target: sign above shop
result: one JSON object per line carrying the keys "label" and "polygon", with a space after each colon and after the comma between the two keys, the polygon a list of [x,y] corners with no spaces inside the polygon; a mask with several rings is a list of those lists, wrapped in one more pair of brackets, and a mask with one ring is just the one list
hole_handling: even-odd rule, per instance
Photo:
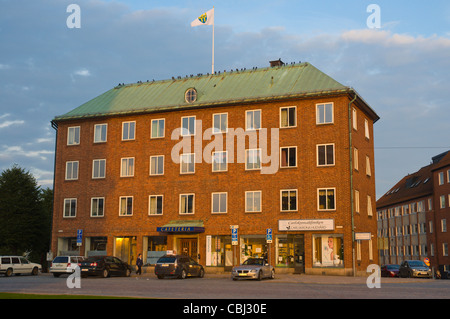
{"label": "sign above shop", "polygon": [[334,219],[299,219],[295,220],[279,220],[278,223],[279,227],[279,231],[328,231],[335,230]]}
{"label": "sign above shop", "polygon": [[355,240],[370,240],[371,238],[371,233],[369,232],[360,232],[358,233],[359,232],[355,233]]}
{"label": "sign above shop", "polygon": [[177,221],[172,221],[160,227],[156,227],[158,232],[171,233],[173,232],[178,233],[203,233],[205,230],[203,223],[203,221],[193,220],[175,220]]}

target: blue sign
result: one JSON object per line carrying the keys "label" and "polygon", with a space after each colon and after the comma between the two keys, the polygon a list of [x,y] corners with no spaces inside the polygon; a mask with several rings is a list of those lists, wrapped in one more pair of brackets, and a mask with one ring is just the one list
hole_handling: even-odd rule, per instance
{"label": "blue sign", "polygon": [[266,239],[267,243],[272,243],[273,238],[272,229],[268,228],[270,229],[266,229]]}
{"label": "blue sign", "polygon": [[82,237],[83,231],[82,229],[78,229],[77,232],[77,246],[81,246],[82,244]]}
{"label": "blue sign", "polygon": [[232,228],[232,245],[238,245],[238,228]]}

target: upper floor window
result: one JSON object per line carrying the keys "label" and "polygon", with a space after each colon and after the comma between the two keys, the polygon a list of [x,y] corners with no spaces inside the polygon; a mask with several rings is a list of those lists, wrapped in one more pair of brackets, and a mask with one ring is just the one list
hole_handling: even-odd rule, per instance
{"label": "upper floor window", "polygon": [[322,189],[318,189],[318,209],[319,211],[330,210],[334,210],[336,209],[335,202],[336,204],[335,197],[335,188],[331,188],[325,189],[326,188]]}
{"label": "upper floor window", "polygon": [[119,206],[119,216],[129,216],[133,215],[133,197],[131,196],[123,196],[118,200],[120,201]]}
{"label": "upper floor window", "polygon": [[164,173],[164,155],[159,155],[157,156],[151,156],[150,159],[150,175],[163,175]]}
{"label": "upper floor window", "polygon": [[63,217],[76,217],[77,199],[75,198],[67,198],[69,199],[64,199],[64,208]]}
{"label": "upper floor window", "polygon": [[281,147],[280,150],[280,157],[281,155],[280,163],[280,167],[283,168],[292,167],[296,167],[297,165],[296,156],[297,151],[297,147],[293,146],[295,147]]}
{"label": "upper floor window", "polygon": [[196,131],[195,123],[196,117],[194,116],[188,116],[186,117],[182,117],[181,120],[181,135],[184,136],[191,136],[195,135]]}
{"label": "upper floor window", "polygon": [[219,113],[217,114],[213,114],[213,133],[225,133],[227,132],[228,124],[228,113]]}
{"label": "upper floor window", "polygon": [[254,170],[261,169],[261,150],[259,149],[249,149],[251,150],[246,150],[246,170]]}
{"label": "upper floor window", "polygon": [[151,121],[151,138],[163,138],[165,135],[164,126],[165,128],[165,119],[155,119]]}
{"label": "upper floor window", "polygon": [[369,123],[367,119],[365,119],[365,136],[367,139],[371,139],[370,138]]}
{"label": "upper floor window", "polygon": [[325,103],[323,104],[316,104],[316,124],[329,124],[334,122],[334,118],[333,103]]}
{"label": "upper floor window", "polygon": [[94,127],[94,143],[99,143],[106,142],[107,140],[107,124],[96,124]]}
{"label": "upper floor window", "polygon": [[66,162],[66,175],[65,179],[68,180],[77,180],[78,178],[78,168],[79,162],[77,161],[70,161]]}
{"label": "upper floor window", "polygon": [[317,145],[317,165],[320,166],[333,166],[335,162],[334,148],[334,144],[325,144],[321,145]]}
{"label": "upper floor window", "polygon": [[212,153],[212,171],[215,172],[222,172],[227,171],[227,151],[218,151]]}
{"label": "upper floor window", "polygon": [[296,108],[297,107],[294,106],[290,107],[284,107],[280,108],[280,128],[296,127]]}
{"label": "upper floor window", "polygon": [[261,128],[261,110],[249,110],[251,111],[246,111],[246,130],[257,130]]}
{"label": "upper floor window", "polygon": [[181,194],[180,197],[180,204],[179,213],[182,214],[194,214],[195,209],[194,206],[194,194]]}
{"label": "upper floor window", "polygon": [[99,198],[91,198],[91,217],[103,217],[104,215],[104,200],[106,200],[102,197],[97,197]]}
{"label": "upper floor window", "polygon": [[122,125],[122,140],[134,140],[135,138],[135,127],[136,123],[135,121],[131,121],[129,122],[123,122]]}
{"label": "upper floor window", "polygon": [[245,211],[248,212],[261,212],[261,191],[249,191],[245,192],[245,198],[246,204]]}
{"label": "upper floor window", "polygon": [[183,174],[195,173],[195,155],[194,153],[191,153],[187,154],[181,154],[180,159],[180,173]]}
{"label": "upper floor window", "polygon": [[443,185],[444,183],[444,172],[439,172],[438,175],[438,183],[439,185]]}
{"label": "upper floor window", "polygon": [[79,145],[80,143],[80,126],[75,126],[77,127],[68,127],[67,145]]}
{"label": "upper floor window", "polygon": [[132,157],[128,158],[122,158],[121,161],[121,172],[120,176],[123,177],[130,177],[134,176],[134,158]]}
{"label": "upper floor window", "polygon": [[93,179],[100,178],[105,178],[106,166],[106,159],[96,159],[98,160],[93,160],[93,164],[92,177]]}

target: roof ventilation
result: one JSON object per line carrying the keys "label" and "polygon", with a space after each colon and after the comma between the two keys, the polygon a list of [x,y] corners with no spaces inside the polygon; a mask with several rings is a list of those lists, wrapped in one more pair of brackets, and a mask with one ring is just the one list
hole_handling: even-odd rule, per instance
{"label": "roof ventilation", "polygon": [[281,66],[283,66],[285,63],[281,61],[281,58],[277,59],[279,60],[269,61],[270,65],[270,67]]}

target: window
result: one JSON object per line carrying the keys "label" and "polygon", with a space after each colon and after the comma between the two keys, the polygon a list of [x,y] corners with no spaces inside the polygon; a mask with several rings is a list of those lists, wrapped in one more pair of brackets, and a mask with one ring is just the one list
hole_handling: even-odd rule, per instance
{"label": "window", "polygon": [[121,161],[121,177],[130,177],[134,176],[134,158],[132,157],[128,158],[122,158]]}
{"label": "window", "polygon": [[253,110],[249,111],[246,111],[246,130],[257,130],[261,128],[261,110]]}
{"label": "window", "polygon": [[440,198],[440,207],[441,209],[445,208],[445,195],[441,195]]}
{"label": "window", "polygon": [[70,161],[66,162],[66,175],[65,179],[68,180],[77,180],[78,178],[78,168],[79,162],[77,161]]}
{"label": "window", "polygon": [[228,113],[220,113],[218,114],[213,114],[213,133],[225,133],[227,132],[228,124]]}
{"label": "window", "polygon": [[443,250],[443,256],[448,256],[448,243],[444,243],[442,244]]}
{"label": "window", "polygon": [[165,129],[164,131],[165,125],[165,119],[155,119],[151,121],[151,138],[163,138],[165,135]]}
{"label": "window", "polygon": [[182,117],[181,119],[182,125],[181,129],[182,129],[181,135],[184,136],[191,136],[195,135],[196,129],[195,125],[195,121],[196,117],[194,116],[188,116],[186,117]]}
{"label": "window", "polygon": [[215,172],[222,172],[227,171],[227,152],[225,151],[219,151],[217,152],[213,152],[212,155],[212,171]]}
{"label": "window", "polygon": [[368,120],[366,118],[365,121],[365,137],[368,139],[370,139],[369,124]]}
{"label": "window", "polygon": [[324,104],[317,104],[316,107],[316,124],[328,124],[333,123],[334,119],[333,114],[333,103],[326,103]]}
{"label": "window", "polygon": [[105,178],[105,173],[106,167],[105,169],[106,164],[106,160],[104,159],[98,159],[93,161],[92,178],[94,179],[101,178]]}
{"label": "window", "polygon": [[91,217],[103,217],[104,215],[104,198],[100,197],[98,198],[91,198]]}
{"label": "window", "polygon": [[335,162],[334,148],[334,144],[325,144],[321,145],[317,145],[317,165],[320,166],[333,166]]}
{"label": "window", "polygon": [[371,176],[371,169],[370,160],[369,156],[366,156],[366,174],[367,176]]}
{"label": "window", "polygon": [[289,167],[297,167],[296,156],[297,147],[281,147],[280,150],[280,157],[281,155],[280,162],[280,167],[284,168]]}
{"label": "window", "polygon": [[135,138],[135,121],[131,121],[129,122],[123,122],[122,125],[122,140],[134,140]]}
{"label": "window", "polygon": [[446,219],[441,219],[441,231],[443,232],[447,232],[447,230]]}
{"label": "window", "polygon": [[281,211],[287,212],[290,211],[297,211],[297,190],[281,190]]}
{"label": "window", "polygon": [[68,127],[67,145],[79,145],[80,143],[80,126],[75,126],[77,127]]}
{"label": "window", "polygon": [[212,213],[227,213],[227,193],[225,192],[222,192],[218,193],[212,193]]}
{"label": "window", "polygon": [[314,234],[313,237],[313,267],[344,267],[343,235],[329,234]]}
{"label": "window", "polygon": [[335,210],[335,188],[328,188],[326,189],[318,189],[318,210],[321,211],[331,210]]}
{"label": "window", "polygon": [[150,195],[149,198],[149,210],[148,214],[151,215],[162,215],[163,213],[163,195]]}
{"label": "window", "polygon": [[439,172],[438,175],[438,181],[439,185],[443,185],[444,183],[444,172]]}
{"label": "window", "polygon": [[164,173],[164,157],[163,155],[159,155],[157,156],[150,156],[150,175],[163,175]]}
{"label": "window", "polygon": [[254,170],[261,169],[261,150],[259,149],[249,149],[251,150],[246,150],[246,170]]}
{"label": "window", "polygon": [[360,212],[360,203],[359,192],[360,191],[356,190],[354,192],[354,200],[355,208],[355,212],[358,213]]}
{"label": "window", "polygon": [[368,216],[373,216],[372,203],[371,196],[369,195],[367,195],[367,210]]}
{"label": "window", "polygon": [[194,214],[194,194],[181,194],[180,197],[180,202],[179,213],[182,214]]}
{"label": "window", "polygon": [[261,212],[261,191],[247,191],[249,192],[245,192],[246,204],[245,212]]}
{"label": "window", "polygon": [[352,110],[352,117],[353,129],[357,130],[357,111],[354,107]]}
{"label": "window", "polygon": [[119,216],[131,216],[133,213],[133,197],[131,196],[122,196],[124,197],[120,197],[119,212]]}
{"label": "window", "polygon": [[294,106],[290,107],[284,107],[280,108],[280,128],[296,127],[296,108],[297,107]]}
{"label": "window", "polygon": [[359,164],[358,157],[359,153],[357,148],[354,148],[353,161],[354,165],[354,169],[357,170],[358,170]]}
{"label": "window", "polygon": [[447,171],[447,182],[450,183],[450,169],[448,170]]}
{"label": "window", "polygon": [[69,199],[64,199],[64,208],[63,217],[76,217],[77,199],[75,198],[67,198]]}
{"label": "window", "polygon": [[182,154],[180,157],[180,173],[183,174],[195,173],[195,154],[193,153],[189,153],[191,154]]}
{"label": "window", "polygon": [[94,125],[94,143],[102,143],[107,141],[107,124],[98,124]]}
{"label": "window", "polygon": [[185,101],[188,103],[194,103],[197,99],[197,92],[195,88],[189,88],[185,93]]}

